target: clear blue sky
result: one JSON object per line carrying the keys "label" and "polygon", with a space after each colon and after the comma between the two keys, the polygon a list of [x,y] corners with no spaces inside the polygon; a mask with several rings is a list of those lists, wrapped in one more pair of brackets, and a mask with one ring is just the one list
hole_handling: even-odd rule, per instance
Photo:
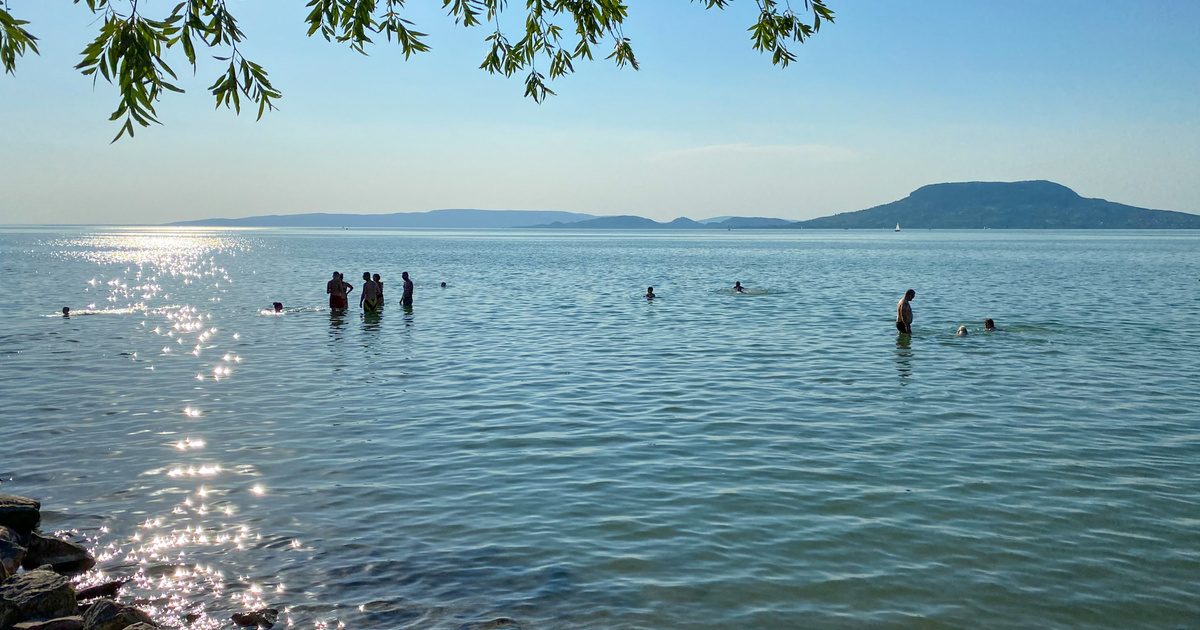
{"label": "clear blue sky", "polygon": [[[839,19],[798,50],[800,61],[783,71],[752,50],[745,29],[753,19],[753,1],[738,0],[724,13],[683,0],[632,0],[626,35],[632,37],[643,69],[618,71],[607,62],[579,63],[577,75],[556,82],[557,96],[540,106],[522,97],[523,84],[479,71],[485,30],[455,28],[434,2],[412,2],[411,15],[435,49],[406,63],[395,48],[380,44],[368,58],[303,34],[303,1],[234,0],[248,38],[244,54],[266,66],[286,98],[262,122],[213,108],[207,91],[217,67],[208,64],[182,82],[188,94],[166,96],[158,108],[165,126],[139,130],[136,138],[109,145],[117,125],[106,121],[117,100],[113,87],[81,76],[72,68],[95,26],[90,12],[65,0],[9,0],[9,6],[41,39],[42,55],[21,60],[16,76],[0,76],[0,223],[51,222],[155,223],[188,218],[306,212],[390,212],[462,207],[572,210],[601,214],[633,213],[660,219],[733,214],[806,218],[892,201],[921,185],[941,181],[1051,179],[1087,195],[1147,207],[1200,212],[1200,7],[1200,1],[1135,2],[923,0],[919,2],[831,0]],[[143,12],[168,11],[175,0],[142,0]]]}

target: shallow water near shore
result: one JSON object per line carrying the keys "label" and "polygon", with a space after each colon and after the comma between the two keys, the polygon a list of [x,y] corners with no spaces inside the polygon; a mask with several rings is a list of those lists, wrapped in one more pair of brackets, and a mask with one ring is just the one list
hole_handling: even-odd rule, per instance
{"label": "shallow water near shore", "polygon": [[[1200,617],[1200,321],[1200,232],[677,232],[208,230],[111,228],[0,228],[0,265],[9,286],[0,309],[0,400],[4,401],[0,491],[42,499],[45,530],[68,529],[93,543],[109,576],[137,575],[133,594],[170,627],[191,610],[207,614],[194,627],[217,628],[242,606],[277,605],[294,628],[469,628],[507,618],[522,628],[1049,627],[1194,627]],[[383,274],[387,304],[379,315],[329,313],[323,287],[333,269],[358,287],[363,269]],[[916,288],[914,336],[898,339],[892,321],[895,302],[908,287]],[[413,309],[398,305],[401,270],[417,282]],[[1001,331],[983,333],[985,317],[994,317]],[[737,279],[754,294],[732,294]]]}

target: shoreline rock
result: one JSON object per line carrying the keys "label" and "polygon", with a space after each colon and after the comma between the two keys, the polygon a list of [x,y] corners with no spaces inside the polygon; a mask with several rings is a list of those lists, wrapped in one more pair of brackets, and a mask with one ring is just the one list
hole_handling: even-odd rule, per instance
{"label": "shoreline rock", "polygon": [[[155,630],[157,626],[149,615],[136,607],[111,600],[128,580],[112,581],[77,591],[66,575],[86,571],[95,566],[96,560],[82,545],[36,532],[40,519],[40,502],[24,497],[0,494],[0,630]],[[80,600],[93,600],[81,605]]]}
{"label": "shoreline rock", "polygon": [[40,502],[26,497],[0,494],[0,526],[10,527],[20,533],[27,534],[37,528],[40,523]]}

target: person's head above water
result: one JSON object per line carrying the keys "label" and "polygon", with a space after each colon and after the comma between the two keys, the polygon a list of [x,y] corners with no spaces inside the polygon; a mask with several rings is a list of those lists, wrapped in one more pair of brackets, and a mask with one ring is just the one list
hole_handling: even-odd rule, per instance
{"label": "person's head above water", "polygon": [[440,283],[440,287],[442,288],[446,288],[447,284],[444,280]]}
{"label": "person's head above water", "polygon": [[913,289],[908,289],[905,293],[904,297],[906,300],[910,300],[914,299],[916,295],[916,291]]}
{"label": "person's head above water", "polygon": [[993,319],[987,318],[984,322],[984,326],[986,331],[991,331],[995,330],[995,325]]}
{"label": "person's head above water", "polygon": [[956,335],[959,336],[968,336],[968,330],[965,325],[960,325],[957,330]]}
{"label": "person's head above water", "polygon": [[652,286],[648,286],[646,292],[646,297],[654,297],[654,287]]}
{"label": "person's head above water", "polygon": [[275,312],[282,312],[283,310],[283,304],[280,302],[273,302],[273,307]]}
{"label": "person's head above water", "polygon": [[66,306],[63,306],[61,310],[63,316],[69,316],[70,312],[70,308]]}

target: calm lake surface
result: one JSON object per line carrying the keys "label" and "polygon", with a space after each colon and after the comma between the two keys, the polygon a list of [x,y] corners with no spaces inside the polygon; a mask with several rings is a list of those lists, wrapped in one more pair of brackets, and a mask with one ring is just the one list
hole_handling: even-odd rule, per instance
{"label": "calm lake surface", "polygon": [[[66,530],[96,547],[106,576],[136,575],[133,594],[172,627],[188,612],[202,612],[197,628],[228,627],[229,613],[264,603],[283,609],[283,621],[302,628],[409,628],[1198,627],[1200,612],[1200,232],[686,232],[173,230],[102,228],[0,228],[4,328],[0,335],[0,491],[41,498],[47,530]],[[330,315],[323,286],[334,269],[358,287],[363,269],[382,274],[389,303],[378,317]],[[892,321],[896,301],[909,286],[918,291],[912,340],[898,340]],[[401,270],[417,282],[414,308],[400,308]],[[734,295],[727,289],[737,279],[758,294]],[[983,318],[994,317],[1001,331],[984,334]],[[650,304],[640,297],[648,284],[661,296]],[[285,314],[263,313],[274,300],[286,304]]]}

